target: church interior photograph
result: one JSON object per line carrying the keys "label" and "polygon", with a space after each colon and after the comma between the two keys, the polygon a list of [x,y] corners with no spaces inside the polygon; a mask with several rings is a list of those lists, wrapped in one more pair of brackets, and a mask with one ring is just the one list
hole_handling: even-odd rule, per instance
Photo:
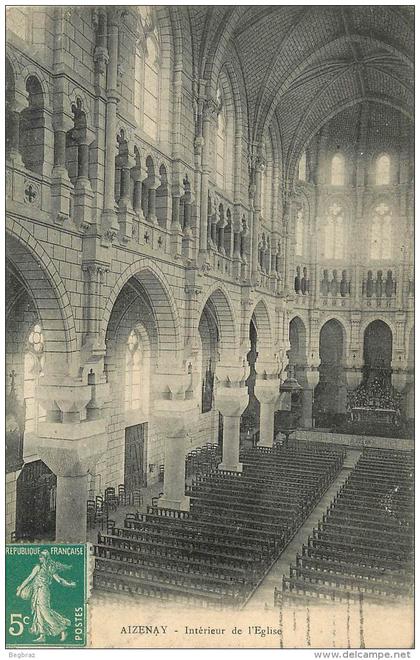
{"label": "church interior photograph", "polygon": [[[175,5],[149,6],[17,6],[6,8],[5,79],[6,160],[5,303],[6,544],[88,543],[91,555],[91,607],[126,606],[197,612],[204,617],[263,612],[275,632],[258,643],[283,648],[413,646],[414,523],[414,5]],[[380,626],[381,612],[401,618],[399,626]]]}

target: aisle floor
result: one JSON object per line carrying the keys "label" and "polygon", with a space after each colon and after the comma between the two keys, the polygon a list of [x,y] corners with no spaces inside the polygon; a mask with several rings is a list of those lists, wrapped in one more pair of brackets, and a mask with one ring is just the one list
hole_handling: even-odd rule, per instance
{"label": "aisle floor", "polygon": [[327,509],[332,500],[347,478],[350,472],[356,464],[361,452],[356,450],[348,450],[343,467],[336,479],[321,499],[317,505],[293,538],[280,557],[274,564],[251,597],[243,609],[255,610],[260,608],[269,609],[274,609],[273,601],[274,587],[281,587],[283,575],[289,576],[290,565],[295,563],[297,553],[301,553],[302,545],[307,543],[309,537],[321,518],[323,514]]}

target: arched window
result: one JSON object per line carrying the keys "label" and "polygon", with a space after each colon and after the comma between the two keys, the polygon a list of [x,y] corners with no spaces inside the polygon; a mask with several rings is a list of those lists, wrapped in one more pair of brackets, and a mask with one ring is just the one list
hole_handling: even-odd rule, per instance
{"label": "arched window", "polygon": [[135,59],[135,85],[134,102],[136,119],[137,123],[149,137],[157,142],[159,136],[158,131],[160,112],[160,62],[161,58],[159,34],[152,6],[140,6],[139,9],[144,30],[146,36],[142,45],[137,48]]}
{"label": "arched window", "polygon": [[334,203],[329,209],[325,229],[325,241],[324,246],[325,258],[330,259],[340,259],[344,257],[344,220],[342,208],[338,204]]}
{"label": "arched window", "polygon": [[127,341],[126,350],[125,381],[125,410],[139,410],[142,396],[141,387],[142,356],[140,338],[138,332],[134,329],[130,334]]}
{"label": "arched window", "polygon": [[303,212],[300,208],[297,213],[296,220],[295,236],[296,240],[296,256],[303,256],[304,252],[304,223]]}
{"label": "arched window", "polygon": [[391,163],[390,158],[388,154],[382,154],[377,158],[376,163],[376,169],[375,173],[376,185],[389,185],[390,181],[390,169]]}
{"label": "arched window", "polygon": [[345,184],[345,162],[344,157],[340,154],[335,154],[331,161],[331,185],[342,186]]}
{"label": "arched window", "polygon": [[41,325],[37,323],[33,327],[30,332],[28,337],[26,349],[24,356],[24,388],[25,410],[25,431],[32,431],[36,433],[38,422],[45,420],[45,411],[37,402],[35,396],[35,389],[39,381],[39,377],[43,375],[44,361],[44,337]]}
{"label": "arched window", "polygon": [[386,204],[382,203],[374,209],[371,227],[370,254],[370,259],[381,260],[387,260],[392,258],[392,213],[389,207]]}
{"label": "arched window", "polygon": [[304,151],[299,161],[298,170],[298,178],[300,181],[305,182],[307,178],[306,169],[306,151]]}

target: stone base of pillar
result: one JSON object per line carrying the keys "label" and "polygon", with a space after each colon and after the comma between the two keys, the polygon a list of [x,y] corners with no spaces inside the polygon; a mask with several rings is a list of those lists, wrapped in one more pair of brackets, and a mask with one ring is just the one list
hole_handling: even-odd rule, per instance
{"label": "stone base of pillar", "polygon": [[88,474],[77,476],[57,476],[57,500],[56,523],[56,543],[81,543],[86,542],[87,516],[87,510],[86,506],[88,491]]}
{"label": "stone base of pillar", "polygon": [[258,447],[271,448],[271,449],[273,448],[274,440],[270,442],[268,438],[267,440],[260,440],[257,445]]}
{"label": "stone base of pillar", "polygon": [[163,496],[159,499],[157,504],[158,508],[165,508],[177,510],[182,511],[190,511],[190,497],[185,495],[179,499],[169,499]]}
{"label": "stone base of pillar", "polygon": [[229,465],[223,462],[218,465],[218,469],[221,470],[228,471],[232,471],[241,473],[243,470],[243,464],[241,463],[237,463],[233,465]]}

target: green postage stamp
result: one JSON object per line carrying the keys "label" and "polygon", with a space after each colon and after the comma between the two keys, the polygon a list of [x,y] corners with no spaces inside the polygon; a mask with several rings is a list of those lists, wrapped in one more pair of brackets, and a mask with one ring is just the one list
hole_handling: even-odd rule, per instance
{"label": "green postage stamp", "polygon": [[51,544],[23,545],[15,544],[6,546],[6,647],[61,647],[82,647],[86,645],[87,553],[85,544]]}

